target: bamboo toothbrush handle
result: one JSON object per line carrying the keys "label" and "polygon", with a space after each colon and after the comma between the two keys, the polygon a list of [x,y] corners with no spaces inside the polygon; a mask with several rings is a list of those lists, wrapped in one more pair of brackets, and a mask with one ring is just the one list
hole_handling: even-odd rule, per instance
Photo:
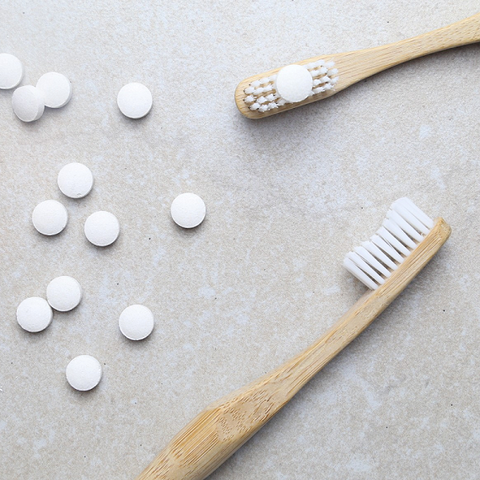
{"label": "bamboo toothbrush handle", "polygon": [[389,68],[404,62],[423,56],[452,48],[474,43],[480,42],[480,13],[447,26],[418,36],[390,44],[363,50],[326,56],[335,61],[340,76],[335,93],[363,79]]}
{"label": "bamboo toothbrush handle", "polygon": [[332,327],[316,342],[309,348],[269,374],[213,403],[186,426],[154,460],[136,480],[203,480],[227,459],[266,423],[330,360],[363,331],[401,292],[441,247],[450,234],[450,228],[442,219],[438,219],[433,229],[392,275],[388,281],[376,290],[366,294]]}

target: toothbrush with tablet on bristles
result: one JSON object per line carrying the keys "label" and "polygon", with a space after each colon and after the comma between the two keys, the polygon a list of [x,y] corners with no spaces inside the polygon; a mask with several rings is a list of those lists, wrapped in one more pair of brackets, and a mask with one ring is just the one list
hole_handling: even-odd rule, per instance
{"label": "toothbrush with tablet on bristles", "polygon": [[325,55],[316,57],[250,77],[240,82],[235,91],[235,99],[237,107],[244,116],[253,119],[259,119],[329,97],[354,84],[368,77],[394,66],[419,57],[456,47],[480,42],[480,13],[468,18],[428,33],[387,45],[357,51]]}
{"label": "toothbrush with tablet on bristles", "polygon": [[213,403],[182,429],[136,480],[204,480],[264,425],[317,373],[333,358],[365,329],[405,288],[437,252],[449,237],[451,229],[441,217],[433,221],[409,200],[403,197],[392,205],[382,226],[370,240],[347,255],[344,264],[346,268],[370,288],[329,330],[307,349],[272,372]]}

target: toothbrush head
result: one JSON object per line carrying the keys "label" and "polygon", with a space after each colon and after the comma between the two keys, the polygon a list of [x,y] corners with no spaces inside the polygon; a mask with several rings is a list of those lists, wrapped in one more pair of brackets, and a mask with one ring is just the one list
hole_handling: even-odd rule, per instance
{"label": "toothbrush head", "polygon": [[236,91],[236,102],[238,107],[243,114],[252,118],[258,118],[292,108],[293,104],[308,103],[331,95],[339,79],[338,71],[335,67],[335,61],[319,59],[311,62],[306,61],[284,67],[271,72],[260,78],[252,77],[239,84]]}
{"label": "toothbrush head", "polygon": [[401,198],[392,204],[381,227],[369,241],[365,242],[346,255],[343,264],[346,269],[369,288],[374,290],[381,286],[416,248],[434,227],[434,221],[430,218],[411,201],[407,198]]}

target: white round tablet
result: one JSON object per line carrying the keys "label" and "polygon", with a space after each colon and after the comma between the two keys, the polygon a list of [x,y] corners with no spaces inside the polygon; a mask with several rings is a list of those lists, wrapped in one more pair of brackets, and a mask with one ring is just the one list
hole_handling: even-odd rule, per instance
{"label": "white round tablet", "polygon": [[124,115],[130,118],[135,119],[141,118],[147,115],[151,110],[153,102],[152,95],[149,89],[141,83],[133,82],[122,87],[117,96],[117,103],[120,110]]}
{"label": "white round tablet", "polygon": [[120,231],[120,226],[117,218],[112,213],[104,211],[99,211],[90,215],[87,219],[84,226],[84,231],[87,239],[94,245],[102,247],[107,246],[115,242],[119,235]]}
{"label": "white round tablet", "polygon": [[66,368],[66,377],[69,384],[75,389],[79,391],[87,391],[96,387],[100,382],[102,375],[102,367],[98,360],[92,356],[88,355],[79,355],[70,361]]}
{"label": "white round tablet", "polygon": [[26,331],[34,333],[42,331],[50,325],[53,317],[53,310],[45,299],[38,297],[31,297],[22,301],[19,305],[16,312],[17,320],[18,324]]}
{"label": "white round tablet", "polygon": [[72,87],[71,83],[66,76],[56,72],[50,72],[41,76],[36,85],[37,88],[43,92],[45,99],[45,106],[51,108],[60,108],[66,105],[70,101],[72,94]]}
{"label": "white round tablet", "polygon": [[80,163],[75,162],[65,165],[59,172],[57,180],[58,185],[63,194],[71,198],[83,198],[90,192],[93,186],[93,175],[89,168]]}
{"label": "white round tablet", "polygon": [[294,64],[285,67],[280,70],[275,81],[275,88],[280,97],[290,103],[300,102],[306,99],[309,95],[313,86],[313,80],[309,71],[303,66]]}
{"label": "white round tablet", "polygon": [[16,89],[13,94],[12,99],[12,104],[14,112],[18,118],[24,122],[30,122],[38,120],[43,115],[45,106],[44,94],[36,87],[30,85],[26,85]]}
{"label": "white round tablet", "polygon": [[122,312],[119,318],[119,328],[124,336],[131,340],[142,340],[149,336],[153,330],[154,326],[154,318],[152,312],[146,307],[142,305],[131,305]]}
{"label": "white round tablet", "polygon": [[171,208],[171,215],[176,224],[184,228],[193,228],[199,225],[204,220],[206,213],[206,207],[204,201],[197,195],[193,193],[185,193],[176,197],[172,203]]}
{"label": "white round tablet", "polygon": [[21,62],[18,58],[13,55],[5,53],[0,53],[0,89],[9,89],[14,88],[19,85],[23,77],[24,71],[23,66]]}
{"label": "white round tablet", "polygon": [[58,311],[63,312],[69,311],[78,306],[82,298],[82,290],[78,281],[69,276],[61,276],[54,279],[48,284],[46,294],[47,300],[51,307]]}
{"label": "white round tablet", "polygon": [[66,227],[68,219],[68,214],[66,208],[59,202],[55,200],[46,200],[37,205],[33,211],[32,216],[32,221],[35,228],[41,234],[49,236],[58,234]]}

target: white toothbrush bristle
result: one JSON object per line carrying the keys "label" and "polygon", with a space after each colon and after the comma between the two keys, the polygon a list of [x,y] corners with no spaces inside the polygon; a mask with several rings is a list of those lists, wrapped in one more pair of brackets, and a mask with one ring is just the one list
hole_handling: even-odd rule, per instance
{"label": "white toothbrush bristle", "polygon": [[392,204],[381,227],[369,241],[362,243],[361,247],[357,247],[345,257],[343,264],[345,268],[370,289],[375,289],[382,285],[391,274],[418,245],[433,227],[434,222],[408,198],[401,198]]}
{"label": "white toothbrush bristle", "polygon": [[[275,87],[275,83],[277,78],[277,73],[268,77],[263,77],[251,82],[244,90],[245,95],[244,100],[250,110],[262,113],[293,103],[280,97]],[[313,79],[312,88],[307,97],[308,98],[317,95],[323,94],[327,95],[327,92],[333,89],[338,80],[338,69],[334,68],[334,61],[325,62],[324,60],[320,60],[308,64],[304,66],[310,73]],[[264,94],[268,92],[275,96],[272,100]],[[265,96],[269,102],[265,102]]]}
{"label": "white toothbrush bristle", "polygon": [[376,289],[378,285],[365,273],[364,273],[362,269],[357,266],[350,258],[346,257],[344,260],[343,264],[346,269],[369,288],[372,289]]}

